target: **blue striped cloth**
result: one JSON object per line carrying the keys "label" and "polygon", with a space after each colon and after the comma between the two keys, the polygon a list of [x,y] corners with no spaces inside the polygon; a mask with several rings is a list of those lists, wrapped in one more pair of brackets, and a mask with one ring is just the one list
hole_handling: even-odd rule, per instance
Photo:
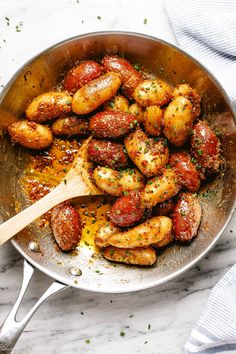
{"label": "blue striped cloth", "polygon": [[228,94],[235,107],[236,107],[236,0],[165,0],[166,9],[179,45],[190,54],[197,59],[211,71],[218,79]]}
{"label": "blue striped cloth", "polygon": [[[165,4],[167,12],[179,45],[209,69],[218,79],[228,94],[234,106],[236,107],[236,0],[165,0]],[[203,312],[196,325],[192,330],[189,338],[184,347],[184,354],[200,353],[203,354],[232,352],[236,353],[236,264],[218,283],[213,289]]]}

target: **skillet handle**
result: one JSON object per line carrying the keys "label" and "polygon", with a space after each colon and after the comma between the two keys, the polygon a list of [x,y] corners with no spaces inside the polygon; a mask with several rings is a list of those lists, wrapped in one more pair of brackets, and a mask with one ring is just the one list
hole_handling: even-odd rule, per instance
{"label": "skillet handle", "polygon": [[54,281],[39,299],[36,303],[28,313],[21,321],[17,321],[16,318],[17,312],[28,286],[34,272],[34,267],[25,260],[24,261],[23,278],[21,288],[17,299],[10,312],[0,328],[0,354],[7,354],[11,352],[17,341],[24,329],[27,324],[40,305],[48,298],[53,295],[67,288],[68,286],[59,282]]}

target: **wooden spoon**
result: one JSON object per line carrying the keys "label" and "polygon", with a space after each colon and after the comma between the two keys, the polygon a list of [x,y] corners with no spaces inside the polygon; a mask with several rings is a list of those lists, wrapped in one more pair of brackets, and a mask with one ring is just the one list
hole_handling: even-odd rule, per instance
{"label": "wooden spoon", "polygon": [[78,196],[95,195],[102,195],[103,193],[93,182],[90,176],[89,171],[91,164],[88,160],[87,155],[87,147],[91,138],[90,136],[83,144],[79,150],[78,154],[75,159],[72,166],[65,176],[62,182],[49,193],[41,199],[2,224],[0,226],[0,245],[4,243],[28,225],[45,213],[58,204],[64,201]]}

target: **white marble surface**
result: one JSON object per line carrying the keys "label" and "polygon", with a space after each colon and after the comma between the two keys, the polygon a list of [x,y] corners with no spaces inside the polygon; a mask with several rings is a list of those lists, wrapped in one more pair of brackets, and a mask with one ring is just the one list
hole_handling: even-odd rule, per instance
{"label": "white marble surface", "polygon": [[[121,352],[132,354],[140,353],[155,354],[176,354],[180,353],[193,325],[201,312],[211,289],[225,272],[235,263],[236,241],[233,231],[234,219],[230,223],[219,242],[206,258],[181,278],[153,289],[135,293],[111,295],[97,294],[69,289],[49,300],[42,306],[30,322],[12,353],[66,353],[117,354]],[[141,32],[157,36],[174,43],[175,39],[165,13],[162,0],[116,0],[50,0],[0,0],[0,85],[4,85],[19,66],[35,54],[53,43],[74,35],[99,30],[127,30]],[[0,323],[4,319],[16,297],[20,286],[22,269],[22,258],[9,243],[0,248]],[[32,306],[49,281],[43,274],[37,273],[32,283],[19,314],[21,316]],[[20,32],[16,32],[16,26],[22,21]],[[7,23],[5,17],[9,17],[9,27]],[[147,25],[143,24],[145,18],[147,18]],[[126,335],[120,336],[122,330]],[[101,20],[96,18],[101,15]],[[90,343],[85,343],[88,338]]]}

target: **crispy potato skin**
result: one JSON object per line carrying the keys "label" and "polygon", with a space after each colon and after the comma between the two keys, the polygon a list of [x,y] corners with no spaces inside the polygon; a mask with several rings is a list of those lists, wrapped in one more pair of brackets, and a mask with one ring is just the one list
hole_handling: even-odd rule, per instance
{"label": "crispy potato skin", "polygon": [[136,118],[139,123],[142,123],[143,121],[143,116],[144,114],[143,109],[136,103],[134,103],[130,105],[129,109],[129,113],[133,114]]}
{"label": "crispy potato skin", "polygon": [[165,136],[169,139],[172,144],[178,147],[182,146],[186,141],[190,133],[192,128],[193,120],[192,105],[189,99],[188,99],[183,96],[178,96],[169,104],[164,113],[163,123],[164,127],[163,131]]}
{"label": "crispy potato skin", "polygon": [[176,195],[179,191],[181,187],[179,184],[179,180],[177,175],[174,170],[169,168],[164,170],[162,175],[158,177],[153,178],[148,181],[143,191],[142,192],[141,197],[142,205],[148,208],[152,207],[159,203],[161,203]]}
{"label": "crispy potato skin", "polygon": [[95,114],[90,120],[89,125],[91,132],[95,137],[100,138],[118,138],[123,136],[128,133],[134,128],[137,123],[136,117],[126,112],[116,111],[106,111]]}
{"label": "crispy potato skin", "polygon": [[127,99],[124,96],[120,95],[116,95],[112,100],[104,104],[104,110],[107,111],[114,111],[114,110],[127,112],[129,108],[129,103]]}
{"label": "crispy potato skin", "polygon": [[201,207],[199,203],[198,198],[194,195],[190,193],[182,193],[179,198],[174,208],[172,217],[173,223],[174,236],[176,240],[183,242],[189,241],[196,236],[200,224],[201,218]]}
{"label": "crispy potato skin", "polygon": [[140,192],[138,191],[130,191],[128,195],[121,196],[121,197],[117,199],[115,203],[112,207],[110,211],[110,219],[115,226],[121,227],[125,227],[130,226],[137,222],[143,217],[145,209],[141,206],[141,199]]}
{"label": "crispy potato skin", "polygon": [[13,123],[8,127],[8,131],[11,137],[12,142],[18,143],[23,146],[29,148],[38,150],[43,149],[49,146],[53,142],[53,137],[51,129],[46,126],[34,122],[22,121],[17,122]]}
{"label": "crispy potato skin", "polygon": [[106,225],[102,226],[99,228],[94,240],[95,244],[99,247],[101,248],[109,246],[109,244],[107,241],[109,236],[120,231],[120,229],[110,222],[107,222]]}
{"label": "crispy potato skin", "polygon": [[96,163],[101,166],[104,166],[112,168],[117,169],[123,168],[127,166],[128,162],[126,155],[124,151],[123,145],[116,143],[104,140],[99,140],[93,139],[89,142],[87,151],[89,159],[89,160]]}
{"label": "crispy potato skin", "polygon": [[142,77],[140,73],[132,66],[130,62],[125,59],[115,55],[108,55],[103,58],[102,63],[103,66],[106,72],[112,71],[117,73],[121,75],[122,79],[122,88],[125,94],[128,98],[131,98],[133,93],[135,89],[142,79]]}
{"label": "crispy potato skin", "polygon": [[173,233],[168,233],[170,234],[166,234],[164,238],[152,246],[159,248],[164,247],[171,243],[174,240]]}
{"label": "crispy potato skin", "polygon": [[129,264],[143,266],[149,266],[155,263],[156,259],[156,254],[153,248],[151,247],[143,248],[131,249],[127,249],[117,248],[112,246],[108,246],[110,247],[106,247],[103,251],[103,254],[104,258],[108,259],[108,260],[116,262]]}
{"label": "crispy potato skin", "polygon": [[170,158],[169,162],[170,166],[174,169],[179,178],[179,182],[182,186],[185,189],[189,191],[194,193],[195,192],[199,189],[200,185],[200,177],[195,165],[194,164],[191,160],[191,156],[185,153],[181,152],[177,153],[174,153]]}
{"label": "crispy potato skin", "polygon": [[83,86],[93,80],[99,77],[102,73],[102,69],[101,65],[94,61],[90,60],[91,61],[86,61],[82,63],[68,71],[65,77],[64,82],[64,86],[65,90],[70,91],[68,92],[74,93]]}
{"label": "crispy potato skin", "polygon": [[96,167],[93,173],[93,177],[96,184],[100,189],[109,194],[116,196],[121,196],[125,192],[142,189],[144,186],[144,179],[140,172],[136,169],[132,169],[126,170],[119,172],[110,168],[104,167]]}
{"label": "crispy potato skin", "polygon": [[143,80],[135,89],[133,95],[133,97],[138,104],[142,107],[146,107],[150,106],[155,105],[161,106],[168,103],[172,97],[172,89],[168,84],[163,81],[159,80]]}
{"label": "crispy potato skin", "polygon": [[66,251],[72,250],[76,246],[80,239],[81,235],[82,226],[80,217],[78,213],[72,206],[65,204],[61,204],[52,209],[51,222],[52,231],[57,243],[61,250]]}
{"label": "crispy potato skin", "polygon": [[29,121],[33,121],[39,123],[58,118],[64,114],[67,114],[71,112],[71,106],[72,100],[71,96],[67,93],[63,92],[57,92],[51,91],[53,92],[48,92],[38,96],[34,98],[32,102],[28,106],[26,110],[26,116]]}
{"label": "crispy potato skin", "polygon": [[143,122],[145,129],[150,135],[155,136],[159,136],[161,133],[163,117],[163,112],[160,107],[156,106],[151,106],[147,107],[144,113],[143,120]]}
{"label": "crispy potato skin", "polygon": [[151,245],[155,244],[165,238],[167,234],[171,233],[172,229],[172,222],[170,218],[163,216],[158,216],[152,218],[137,226],[126,231],[122,232],[115,233],[109,236],[107,242],[111,245],[120,248],[129,248],[131,249],[139,247],[147,247]]}
{"label": "crispy potato skin", "polygon": [[202,175],[202,177],[213,172],[217,172],[219,169],[221,161],[220,156],[220,142],[215,133],[206,121],[198,121],[193,128],[193,132],[191,140],[191,150],[192,154],[196,160],[197,164],[200,168]]}
{"label": "crispy potato skin", "polygon": [[124,143],[128,154],[131,159],[139,169],[145,176],[150,177],[159,174],[161,172],[168,162],[169,153],[168,151],[168,147],[164,145],[163,140],[156,142],[148,137],[141,129],[137,129],[136,131],[130,134],[125,138]]}
{"label": "crispy potato skin", "polygon": [[78,118],[79,117],[73,116],[68,116],[70,117],[65,117],[59,118],[55,121],[53,122],[52,127],[53,134],[58,136],[63,135],[71,136],[76,135],[84,135],[89,133],[89,124],[87,120]]}
{"label": "crispy potato skin", "polygon": [[82,87],[74,94],[72,102],[72,111],[79,115],[91,113],[105,102],[111,99],[116,93],[121,84],[121,79],[119,74],[113,72],[109,72],[90,82]]}
{"label": "crispy potato skin", "polygon": [[180,84],[182,85],[177,85],[174,90],[173,93],[174,98],[178,97],[179,96],[183,96],[189,99],[192,104],[192,110],[194,118],[195,119],[200,115],[201,109],[200,102],[201,104],[201,98],[197,91],[187,84]]}

